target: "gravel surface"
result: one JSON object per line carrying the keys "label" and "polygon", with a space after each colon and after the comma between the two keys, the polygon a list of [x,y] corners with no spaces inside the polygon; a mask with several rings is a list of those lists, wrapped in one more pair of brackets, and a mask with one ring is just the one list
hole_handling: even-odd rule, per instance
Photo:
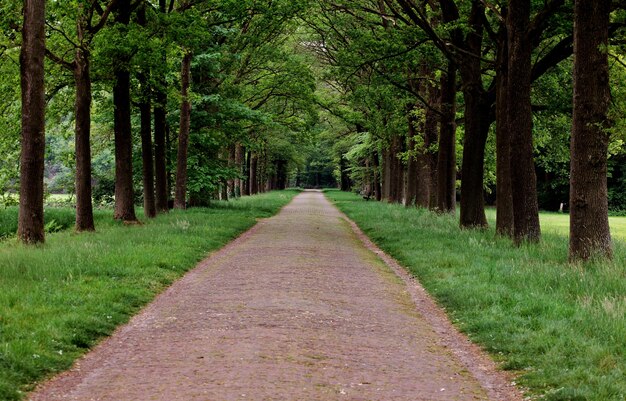
{"label": "gravel surface", "polygon": [[298,196],[276,216],[262,221],[245,234],[205,260],[166,291],[127,324],[76,363],[72,369],[43,384],[29,396],[31,400],[405,400],[518,400],[518,395],[489,359],[457,332],[421,288],[395,266],[359,232],[320,192],[307,191]]}

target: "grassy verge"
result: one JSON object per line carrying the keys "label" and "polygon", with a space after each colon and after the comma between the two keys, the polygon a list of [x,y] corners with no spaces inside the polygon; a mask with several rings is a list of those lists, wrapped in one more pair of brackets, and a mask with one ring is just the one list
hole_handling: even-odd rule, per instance
{"label": "grassy verge", "polygon": [[[550,212],[540,212],[540,220],[542,231],[547,234],[556,234],[564,236],[569,236],[569,215],[567,214]],[[611,234],[614,239],[626,241],[626,217],[622,216],[610,216],[609,221],[611,229]],[[496,212],[495,208],[487,208],[487,217],[491,225],[495,225],[496,216]]]}
{"label": "grassy verge", "polygon": [[69,231],[48,235],[45,247],[23,247],[13,239],[0,244],[0,400],[20,399],[33,383],[53,373],[69,368],[73,361],[104,336],[109,334],[173,281],[191,268],[209,252],[219,248],[253,225],[256,219],[273,215],[295,195],[297,191],[283,191],[245,198],[227,203],[217,201],[212,208],[175,211],[139,226],[126,227],[114,222],[99,225],[97,233],[76,234]]}
{"label": "grassy verge", "polygon": [[620,241],[616,242],[615,262],[572,265],[567,264],[567,238],[554,234],[546,234],[540,245],[515,248],[508,240],[496,238],[493,231],[460,231],[456,217],[438,216],[427,211],[363,200],[354,194],[329,191],[326,195],[382,248],[409,269],[447,310],[454,323],[474,341],[480,344],[499,361],[504,369],[513,370],[519,375],[518,383],[527,388],[530,396],[550,400],[591,400],[596,401],[625,400],[626,390],[626,245]]}

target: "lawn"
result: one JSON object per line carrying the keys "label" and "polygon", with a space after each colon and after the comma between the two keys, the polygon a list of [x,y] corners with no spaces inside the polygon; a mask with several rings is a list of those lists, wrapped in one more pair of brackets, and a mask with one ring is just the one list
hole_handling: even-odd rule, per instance
{"label": "lawn", "polygon": [[[569,215],[561,213],[541,212],[540,215],[540,220],[542,231],[547,234],[557,234],[565,236],[569,236]],[[609,217],[609,221],[613,238],[626,241],[626,217]],[[496,210],[490,207],[487,211],[487,216],[491,225],[495,225]]]}
{"label": "lawn", "polygon": [[77,234],[69,230],[48,235],[44,246],[28,247],[21,245],[13,238],[0,243],[0,400],[16,400],[22,398],[35,382],[70,367],[73,361],[119,325],[124,323],[145,304],[209,253],[219,248],[253,225],[257,219],[271,216],[294,197],[297,191],[280,191],[227,202],[217,202],[210,208],[174,211],[138,226],[125,226],[113,221],[111,211],[98,211],[97,232]]}
{"label": "lawn", "polygon": [[[509,240],[495,237],[494,231],[460,230],[456,216],[440,216],[428,211],[364,200],[357,195],[330,190],[326,195],[351,218],[381,247],[414,274],[446,310],[455,325],[499,361],[503,369],[511,370],[518,376],[517,383],[524,387],[531,398],[551,400],[623,401],[626,396],[626,242],[615,241],[615,261],[572,265],[567,263],[567,237],[557,234],[567,216],[543,215],[545,234],[540,245],[513,246]],[[613,219],[614,231],[623,232],[623,219]]]}

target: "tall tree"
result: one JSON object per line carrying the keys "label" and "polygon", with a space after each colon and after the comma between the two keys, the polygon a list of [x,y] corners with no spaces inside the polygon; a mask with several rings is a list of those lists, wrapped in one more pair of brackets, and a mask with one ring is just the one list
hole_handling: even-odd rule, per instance
{"label": "tall tree", "polygon": [[[168,184],[167,157],[167,143],[166,139],[167,133],[167,81],[162,77],[158,80],[158,84],[154,89],[155,96],[154,113],[154,146],[155,168],[155,198],[156,208],[159,213],[168,212],[169,187]],[[167,12],[167,0],[159,0],[159,12],[163,18]],[[162,65],[167,65],[167,53],[163,48],[161,57]]]}
{"label": "tall tree", "polygon": [[[126,54],[121,54],[114,67],[115,81],[113,91],[114,115],[115,159],[115,204],[114,219],[132,222],[137,220],[135,213],[132,156],[131,106],[130,81],[130,56]],[[128,26],[131,18],[131,5],[130,0],[119,0],[116,13],[116,24],[123,26]]]}
{"label": "tall tree", "polygon": [[187,160],[189,141],[190,122],[191,114],[191,103],[189,97],[189,91],[191,79],[191,68],[192,54],[187,51],[183,58],[181,69],[181,93],[182,97],[181,102],[180,121],[178,145],[176,180],[175,196],[174,207],[180,209],[186,209],[187,178]]}
{"label": "tall tree", "polygon": [[45,97],[44,74],[45,44],[45,0],[25,0],[23,9],[24,17],[22,32],[22,45],[20,57],[22,101],[22,122],[20,172],[20,201],[18,231],[18,237],[25,243],[37,243],[44,242],[44,214],[43,205],[44,185],[43,181],[44,171],[45,136]]}
{"label": "tall tree", "polygon": [[[156,217],[156,210],[154,180],[154,165],[152,136],[151,89],[148,81],[150,70],[148,69],[141,72],[138,76],[141,87],[141,99],[139,103],[140,117],[140,131],[141,135],[143,184],[144,215],[149,218]],[[147,4],[143,3],[137,11],[137,18],[139,25],[146,27],[146,12]]]}
{"label": "tall tree", "polygon": [[574,72],[573,125],[571,143],[570,210],[570,235],[569,254],[570,260],[586,260],[596,253],[609,258],[612,254],[612,246],[608,218],[607,183],[607,157],[609,137],[607,131],[609,123],[607,116],[610,99],[608,55],[607,50],[611,1],[576,0],[574,22]]}
{"label": "tall tree", "polygon": [[508,42],[508,56],[507,95],[508,101],[505,126],[509,129],[511,140],[510,162],[512,166],[510,170],[511,174],[514,225],[513,231],[516,244],[525,241],[537,242],[540,238],[540,230],[535,170],[533,156],[532,114],[531,101],[531,68],[532,44],[530,34],[530,22],[531,4],[530,0],[509,0],[507,20]]}

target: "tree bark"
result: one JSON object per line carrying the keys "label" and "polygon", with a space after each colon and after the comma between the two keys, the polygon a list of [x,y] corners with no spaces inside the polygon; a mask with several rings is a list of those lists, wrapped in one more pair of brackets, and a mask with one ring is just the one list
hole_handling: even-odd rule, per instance
{"label": "tree bark", "polygon": [[[115,157],[116,161],[115,184],[115,204],[114,219],[132,222],[137,221],[134,206],[134,194],[132,160],[131,104],[130,95],[130,73],[128,67],[128,60],[121,59],[116,62],[114,74],[115,82],[113,91],[114,117]],[[131,9],[130,1],[126,0],[119,3],[116,18],[118,24],[128,25],[130,21]]]}
{"label": "tree bark", "polygon": [[[228,149],[228,165],[230,169],[234,169],[235,167],[235,152],[236,152],[234,144],[231,144]],[[231,198],[235,197],[235,180],[234,178],[230,178],[227,183],[227,189],[228,197]]]}
{"label": "tree bark", "polygon": [[484,156],[489,127],[491,123],[489,116],[491,104],[484,91],[482,78],[481,61],[476,55],[481,54],[483,33],[484,6],[478,1],[473,1],[469,21],[471,28],[463,45],[467,53],[463,57],[463,62],[458,66],[462,80],[465,105],[465,133],[461,182],[461,207],[460,226],[464,228],[484,228],[488,227],[484,205]]}
{"label": "tree bark", "polygon": [[[156,215],[156,207],[154,181],[154,162],[153,155],[151,101],[151,91],[148,82],[149,71],[138,74],[138,78],[141,89],[141,100],[139,104],[140,116],[140,131],[142,151],[143,196],[144,206],[144,215],[149,218],[154,218]],[[143,4],[137,12],[137,18],[139,25],[146,26],[146,4]]]}
{"label": "tree bark", "polygon": [[151,113],[151,104],[149,94],[145,92],[144,98],[140,104],[141,124],[142,157],[143,179],[144,213],[147,218],[154,218],[156,215],[156,209],[154,181],[153,152],[151,122],[152,118]]}
{"label": "tree bark", "polygon": [[612,244],[608,219],[607,182],[607,158],[609,137],[606,129],[609,125],[607,114],[610,100],[609,71],[607,52],[609,18],[611,1],[575,0],[574,33],[574,73],[573,126],[571,144],[570,209],[570,232],[569,257],[572,261],[585,260],[594,255],[612,257]]}
{"label": "tree bark", "polygon": [[539,221],[536,176],[533,157],[532,117],[531,100],[531,67],[532,43],[528,36],[528,30],[530,23],[530,0],[509,0],[509,4],[507,20],[508,36],[508,50],[509,54],[507,91],[508,95],[507,122],[511,136],[511,176],[514,224],[514,239],[517,244],[525,241],[536,242],[540,240],[541,234]]}
{"label": "tree bark", "polygon": [[505,31],[501,35],[497,60],[498,69],[496,75],[496,181],[497,198],[496,203],[496,234],[513,238],[514,217],[513,214],[513,200],[511,176],[511,149],[510,128],[508,124],[508,42]]}
{"label": "tree bark", "polygon": [[[76,96],[75,101],[75,141],[76,175],[75,179],[76,193],[76,216],[75,227],[78,232],[95,230],[92,200],[92,172],[90,142],[92,91],[90,72],[90,56],[88,51],[78,46],[75,53],[74,66],[74,75]],[[78,22],[78,31],[82,33],[82,23]]]}
{"label": "tree bark", "polygon": [[[429,198],[427,207],[432,210],[436,209],[437,194],[437,174],[438,152],[432,149],[432,145],[437,144],[438,140],[438,117],[434,110],[439,108],[440,99],[440,94],[437,86],[432,84],[428,84],[428,96],[430,107],[426,110],[425,121],[425,135],[426,152],[429,176],[428,179],[429,189],[428,187]],[[434,73],[429,77],[434,80]]]}
{"label": "tree bark", "polygon": [[409,154],[407,166],[407,182],[405,190],[405,206],[414,206],[416,202],[418,187],[418,169],[419,167],[417,161],[415,137],[418,135],[416,128],[418,122],[412,112],[413,112],[415,106],[411,105],[408,109],[407,117],[408,123],[408,134],[407,145],[409,150]]}
{"label": "tree bark", "polygon": [[440,125],[439,148],[438,158],[437,177],[438,188],[437,197],[437,207],[440,212],[447,213],[451,213],[455,211],[456,207],[456,111],[456,66],[453,62],[448,62],[447,73],[441,77],[441,109],[442,115]]}
{"label": "tree bark", "polygon": [[382,201],[382,191],[380,179],[381,174],[380,171],[380,166],[379,155],[378,151],[374,151],[372,154],[373,181],[375,199],[378,201]]}
{"label": "tree bark", "polygon": [[242,195],[246,195],[247,196],[251,195],[250,192],[250,179],[251,161],[252,153],[244,150],[245,163],[244,166],[244,175],[245,179],[243,180],[242,181],[243,188]]}
{"label": "tree bark", "polygon": [[191,76],[191,67],[192,55],[190,52],[186,52],[183,58],[181,69],[181,92],[182,98],[181,103],[180,122],[178,144],[176,182],[174,207],[178,209],[186,209],[187,178],[187,161],[189,140],[191,109],[191,104],[189,98],[189,91]]}
{"label": "tree bark", "polygon": [[391,155],[390,144],[389,147],[382,150],[383,157],[382,164],[383,162],[382,169],[382,199],[389,201],[390,196],[391,180],[391,160],[390,153]]}
{"label": "tree bark", "polygon": [[255,152],[251,152],[250,155],[249,183],[249,194],[254,195],[258,193],[258,157]]}
{"label": "tree bark", "polygon": [[20,199],[18,229],[18,236],[21,241],[28,244],[42,243],[45,239],[44,234],[44,210],[43,206],[44,184],[45,124],[45,96],[44,69],[45,47],[45,0],[24,0],[24,16],[20,62],[22,113],[21,151],[20,164]]}
{"label": "tree bark", "polygon": [[241,177],[243,173],[244,165],[243,166],[244,158],[243,149],[241,144],[237,143],[235,146],[235,165],[239,173],[239,177],[235,178],[235,196],[238,197],[242,196],[243,192],[244,192],[242,188],[243,183],[243,179]]}

